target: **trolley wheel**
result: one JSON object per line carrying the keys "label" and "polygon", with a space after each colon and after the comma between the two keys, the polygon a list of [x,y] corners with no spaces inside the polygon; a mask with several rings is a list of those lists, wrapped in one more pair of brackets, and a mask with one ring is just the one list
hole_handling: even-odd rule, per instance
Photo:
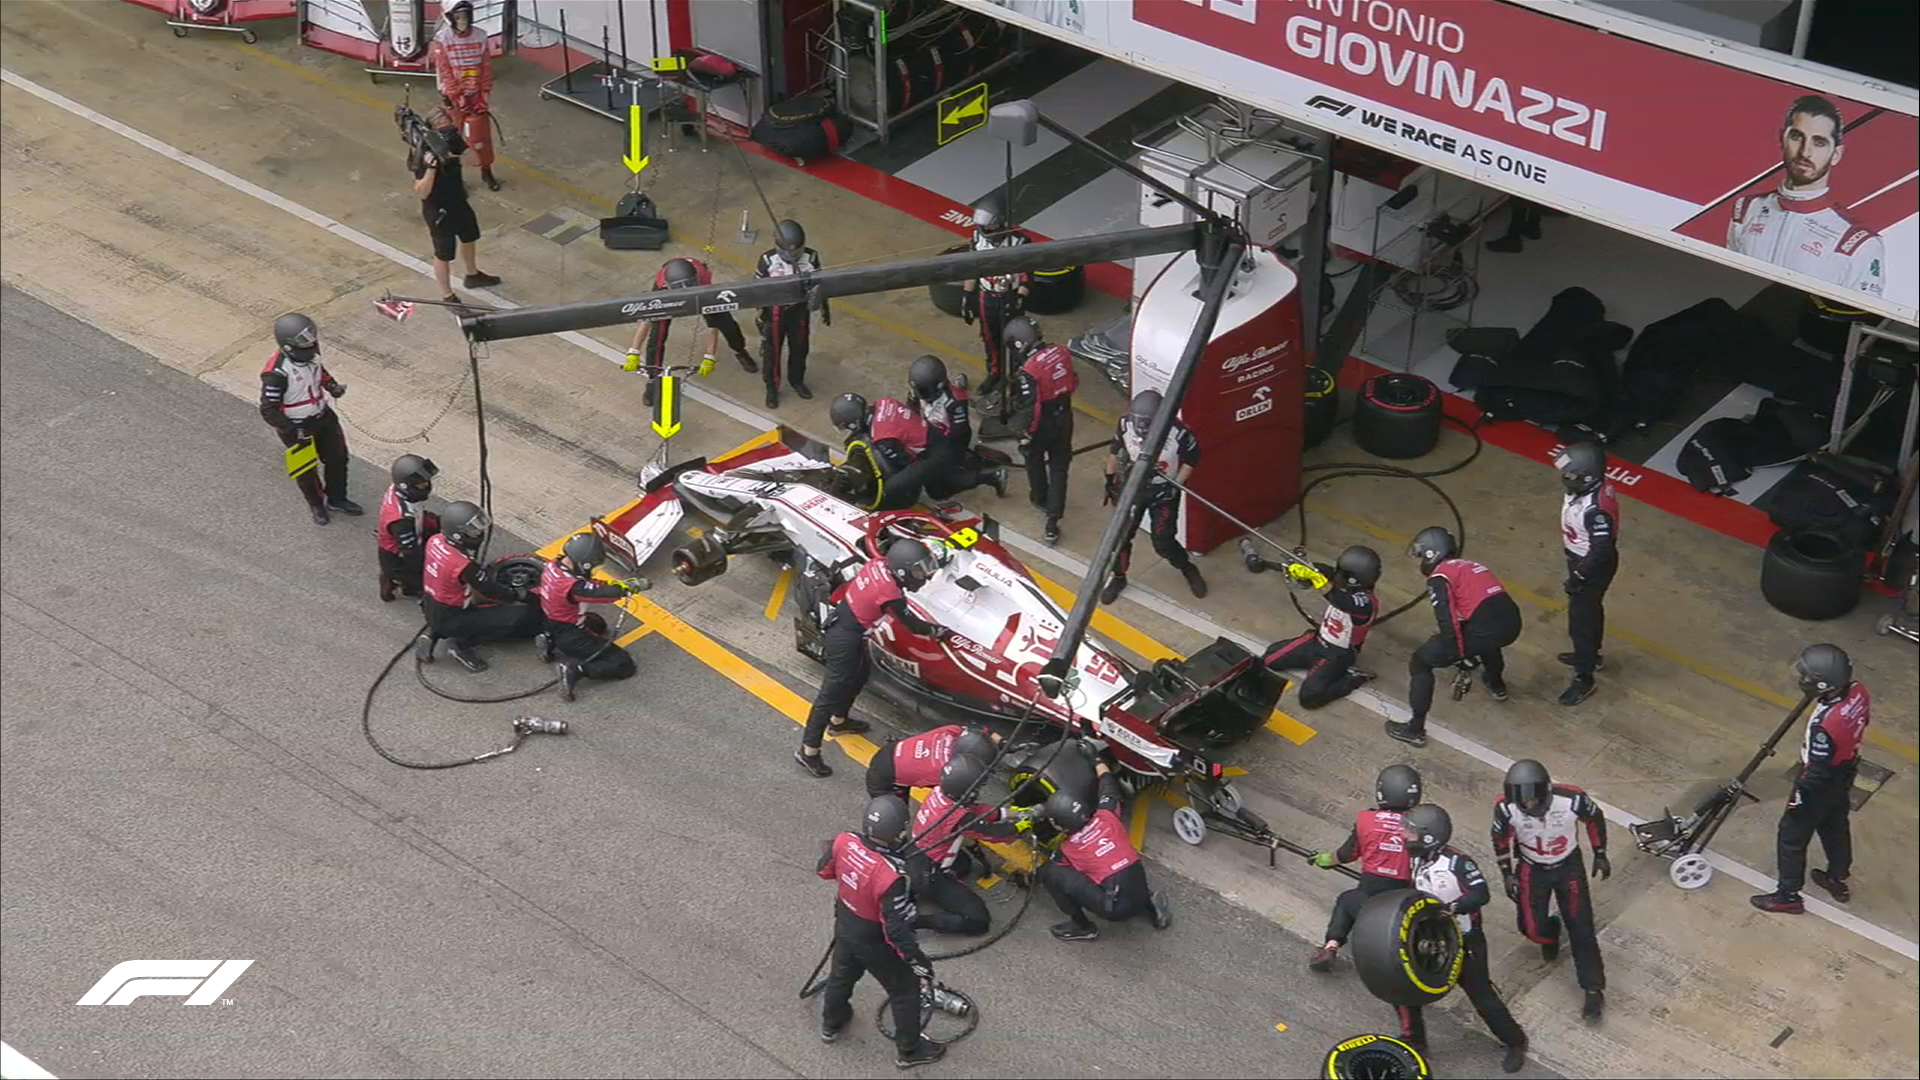
{"label": "trolley wheel", "polygon": [[1695,853],[1678,857],[1671,862],[1669,868],[1669,877],[1673,884],[1684,890],[1695,890],[1705,886],[1711,879],[1713,872],[1712,864],[1701,854]]}
{"label": "trolley wheel", "polygon": [[1876,624],[1875,631],[1879,636],[1887,636],[1891,635],[1895,621],[1894,616],[1890,614],[1887,614],[1882,616]]}
{"label": "trolley wheel", "polygon": [[171,30],[174,37],[183,39],[187,37],[188,31],[185,27],[179,26],[172,26]]}
{"label": "trolley wheel", "polygon": [[257,34],[253,31],[249,30],[241,31],[240,37],[243,42],[249,44],[256,44],[258,40]]}
{"label": "trolley wheel", "polygon": [[1174,829],[1179,838],[1188,844],[1197,846],[1203,843],[1207,834],[1207,825],[1201,814],[1190,806],[1176,808],[1173,815],[1173,823]]}
{"label": "trolley wheel", "polygon": [[1240,795],[1231,783],[1222,783],[1213,788],[1213,802],[1216,809],[1225,816],[1238,816],[1244,808],[1244,803]]}

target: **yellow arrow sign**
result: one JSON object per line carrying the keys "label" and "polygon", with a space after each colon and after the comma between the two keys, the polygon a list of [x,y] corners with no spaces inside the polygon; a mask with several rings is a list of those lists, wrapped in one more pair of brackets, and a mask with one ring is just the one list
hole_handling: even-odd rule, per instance
{"label": "yellow arrow sign", "polygon": [[650,157],[644,155],[644,115],[642,107],[636,104],[630,106],[629,121],[629,150],[623,160],[632,173],[639,174],[650,164]]}
{"label": "yellow arrow sign", "polygon": [[938,108],[937,140],[941,145],[985,125],[988,118],[988,87],[983,83],[942,99]]}
{"label": "yellow arrow sign", "polygon": [[664,375],[658,381],[652,424],[653,430],[663,438],[670,438],[679,432],[682,426],[679,417],[678,377]]}

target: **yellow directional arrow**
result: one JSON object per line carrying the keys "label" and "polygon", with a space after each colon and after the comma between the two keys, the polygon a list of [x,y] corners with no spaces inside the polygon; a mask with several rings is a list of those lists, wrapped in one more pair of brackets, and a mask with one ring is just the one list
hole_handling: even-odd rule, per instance
{"label": "yellow directional arrow", "polygon": [[623,160],[632,173],[639,174],[650,164],[650,157],[644,155],[644,115],[642,107],[636,104],[630,106],[629,121],[629,150]]}
{"label": "yellow directional arrow", "polygon": [[654,431],[663,438],[670,438],[679,432],[682,426],[679,417],[678,377],[664,376],[659,379],[652,425]]}
{"label": "yellow directional arrow", "polygon": [[961,121],[970,117],[984,115],[986,111],[986,95],[982,93],[976,95],[969,101],[963,103],[947,113],[941,122],[950,125],[956,125]]}

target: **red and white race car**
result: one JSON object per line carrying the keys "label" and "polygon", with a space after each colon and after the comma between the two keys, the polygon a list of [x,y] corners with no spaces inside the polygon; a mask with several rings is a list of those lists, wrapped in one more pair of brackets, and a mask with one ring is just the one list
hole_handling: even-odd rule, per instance
{"label": "red and white race car", "polygon": [[1139,669],[1090,637],[1081,645],[1058,697],[1043,692],[1039,677],[1057,644],[1068,617],[1000,542],[996,523],[972,512],[864,511],[859,471],[832,464],[827,447],[782,428],[710,461],[702,459],[643,474],[644,497],[594,526],[613,556],[637,571],[676,533],[689,509],[708,520],[706,531],[671,554],[675,575],[692,586],[722,574],[731,555],[766,553],[797,569],[794,600],[797,647],[819,660],[823,619],[858,569],[898,537],[929,540],[940,565],[929,583],[907,596],[915,612],[954,631],[945,642],[919,636],[888,618],[868,637],[876,670],[916,712],[939,719],[999,720],[1003,728],[1033,709],[1028,734],[1080,734],[1105,741],[1132,787],[1169,778],[1210,788],[1224,787],[1223,768],[1205,754],[1239,741],[1264,724],[1285,684],[1242,647],[1223,638],[1191,657]]}

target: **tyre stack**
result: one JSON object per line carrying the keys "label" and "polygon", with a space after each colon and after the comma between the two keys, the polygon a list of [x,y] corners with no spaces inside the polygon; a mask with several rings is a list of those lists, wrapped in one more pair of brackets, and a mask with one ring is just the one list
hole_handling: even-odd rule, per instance
{"label": "tyre stack", "polygon": [[[981,70],[1005,56],[1014,39],[1014,32],[998,20],[950,6],[942,0],[894,0],[884,5],[887,36],[882,101],[873,101],[873,54],[855,54],[850,61],[850,104],[863,113],[892,115],[966,87]],[[868,43],[877,36],[866,14],[850,7],[841,11],[840,33],[843,43]]]}

